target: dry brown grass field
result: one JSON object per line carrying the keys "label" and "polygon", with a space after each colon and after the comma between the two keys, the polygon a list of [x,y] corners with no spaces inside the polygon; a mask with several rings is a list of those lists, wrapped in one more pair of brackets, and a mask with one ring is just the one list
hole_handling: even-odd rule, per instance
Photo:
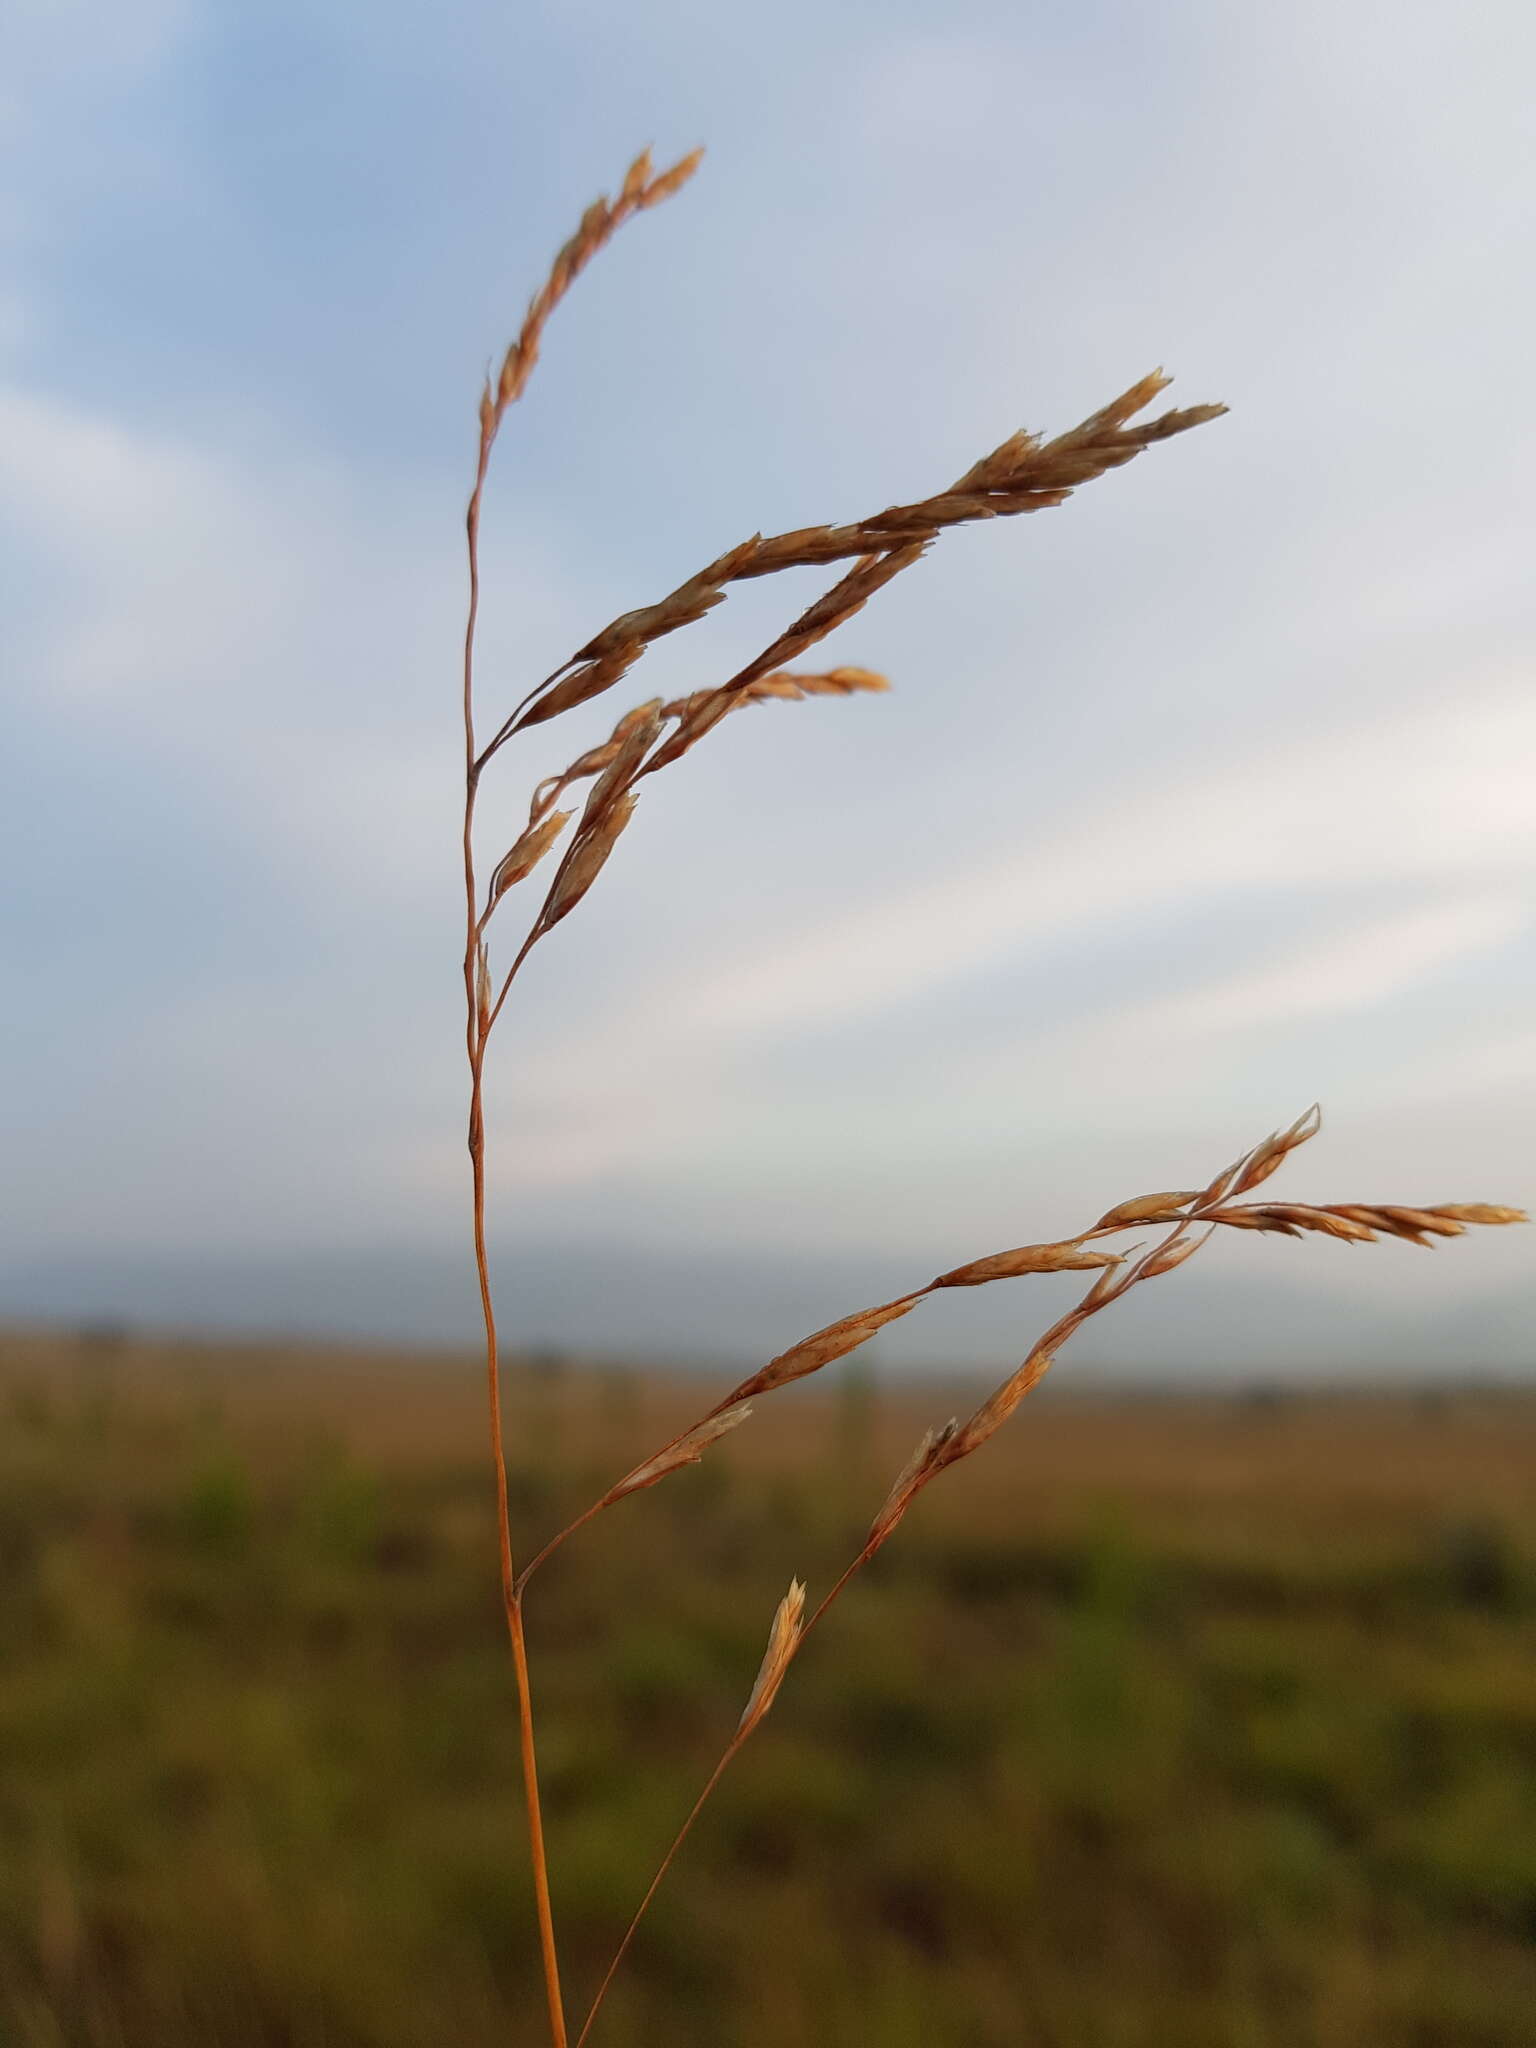
{"label": "dry brown grass field", "polygon": [[[1512,1391],[1231,1397],[1079,1395],[1066,1367],[952,1484],[935,1485],[795,1661],[776,1707],[701,1819],[601,2013],[592,2041],[776,2048],[807,2041],[984,2048],[1518,2048],[1536,2003],[1536,1396]],[[0,2042],[21,2047],[400,2048],[541,2038],[507,1661],[483,1564],[495,1533],[483,1472],[483,1380],[467,1359],[11,1332],[0,1344]],[[844,1564],[916,1434],[973,1391],[824,1377],[784,1393],[705,1461],[583,1530],[530,1589],[550,1846],[568,1983],[589,1993],[674,1829],[735,1723],[789,1569],[820,1591]],[[696,1379],[512,1360],[506,1381],[510,1489],[522,1528],[549,1532],[702,1405]]]}

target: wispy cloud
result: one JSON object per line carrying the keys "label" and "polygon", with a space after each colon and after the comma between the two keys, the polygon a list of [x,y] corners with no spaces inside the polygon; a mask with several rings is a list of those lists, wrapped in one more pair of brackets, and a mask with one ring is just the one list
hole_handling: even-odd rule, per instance
{"label": "wispy cloud", "polygon": [[[1536,807],[1529,802],[1529,766],[1536,757],[1536,700],[1527,689],[1459,687],[1440,705],[1333,729],[1322,747],[1304,741],[1276,747],[1262,759],[1212,760],[1161,788],[1146,789],[1133,764],[1120,786],[1096,789],[1084,815],[1031,835],[1027,823],[1008,840],[915,888],[884,896],[854,887],[855,903],[818,918],[812,930],[769,930],[666,994],[652,1019],[670,1045],[701,1046],[851,1025],[947,982],[1000,967],[1063,933],[1173,908],[1190,917],[1214,899],[1277,891],[1328,894],[1386,883],[1444,886],[1460,878],[1536,882]],[[1329,971],[1364,978],[1448,945],[1479,944],[1519,912],[1505,895],[1470,910],[1412,908],[1381,938],[1381,970],[1362,955],[1351,970],[1341,957]]]}
{"label": "wispy cloud", "polygon": [[[1501,1196],[1496,1123],[1527,1097],[1530,919],[1536,888],[1529,496],[1509,418],[1532,293],[1507,248],[1534,190],[1523,103],[1530,10],[1487,8],[1449,43],[1432,10],[1407,10],[1386,48],[1366,0],[1259,11],[1099,4],[1059,13],[786,2],[773,23],[680,0],[646,9],[466,6],[455,38],[402,4],[273,16],[256,73],[236,19],[200,0],[135,0],[111,11],[27,0],[8,17],[0,101],[0,521],[4,524],[13,935],[5,948],[22,1044],[6,1109],[8,1160],[29,1191],[28,1241],[194,1244],[446,1234],[461,1212],[463,1110],[453,1012],[453,651],[463,596],[457,533],[477,369],[644,100],[646,134],[714,145],[707,177],[593,270],[498,458],[489,564],[487,685],[512,687],[760,521],[786,525],[924,487],[1019,420],[1051,427],[1162,357],[1190,398],[1230,397],[1234,416],[1036,521],[957,534],[837,649],[896,676],[889,700],[743,718],[653,790],[583,917],[537,954],[497,1081],[498,1191],[597,1234],[684,1217],[699,1244],[824,1232],[894,1244],[1046,1186],[1065,1199],[1166,1167],[1170,1131],[1222,1149],[1321,1092],[1380,1127],[1383,1181],[1406,1102],[1435,1161]],[[652,657],[635,693],[705,684],[777,628],[784,593],[758,585]],[[531,783],[560,757],[553,733],[520,756]],[[510,768],[490,821],[510,827],[522,791]],[[346,106],[324,104],[331,65],[348,75]]]}

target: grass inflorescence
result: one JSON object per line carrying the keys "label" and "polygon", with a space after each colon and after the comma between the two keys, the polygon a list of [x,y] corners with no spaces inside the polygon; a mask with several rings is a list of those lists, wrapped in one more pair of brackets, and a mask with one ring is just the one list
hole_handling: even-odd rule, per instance
{"label": "grass inflorescence", "polygon": [[[601,1981],[576,2040],[581,2047],[655,1892],[714,1787],[768,1713],[804,1644],[846,1587],[883,1549],[923,1491],[992,1440],[1080,1328],[1144,1284],[1171,1275],[1224,1230],[1320,1235],[1362,1244],[1390,1236],[1422,1247],[1475,1226],[1521,1221],[1520,1211],[1488,1204],[1301,1204],[1244,1200],[1319,1130],[1315,1107],[1197,1187],[1128,1199],[1075,1236],[983,1255],[895,1299],[849,1315],[789,1347],[627,1470],[557,1531],[520,1571],[515,1558],[503,1419],[500,1356],[486,1242],[486,1058],[496,1024],[527,958],[597,887],[641,801],[642,785],[688,755],[727,717],[753,703],[883,690],[886,679],[855,667],[805,671],[794,667],[957,526],[1049,509],[1153,447],[1217,419],[1226,408],[1208,404],[1138,419],[1168,385],[1160,370],[1141,378],[1074,427],[1049,439],[1020,429],[929,495],[856,518],[738,542],[657,600],[623,611],[503,714],[487,742],[478,734],[475,653],[481,589],[479,522],[491,457],[509,407],[524,395],[550,316],[584,267],[626,221],[679,191],[695,171],[698,153],[658,174],[645,153],[628,170],[616,198],[596,201],[560,253],[480,403],[475,479],[466,519],[470,591],[463,660],[465,983],[475,1250],[484,1320],[503,1603],[516,1672],[522,1769],[544,1990],[553,2048],[567,2048],[569,2036],[548,1867],[525,1631],[529,1579],[575,1533],[630,1496],[650,1489],[750,1421],[757,1401],[857,1350],[880,1330],[944,1291],[1067,1271],[1093,1275],[1080,1300],[1045,1331],[968,1416],[930,1427],[898,1472],[856,1551],[812,1609],[798,1577],[776,1610],[759,1675],[719,1761],[664,1857]],[[498,858],[482,890],[477,863],[476,804],[483,779],[511,742],[614,690],[660,641],[706,617],[740,581],[816,566],[838,569],[835,580],[752,659],[719,684],[673,701],[656,696],[623,712],[607,739],[535,783],[525,829]],[[504,970],[493,967],[492,939],[509,897],[542,868],[550,878]],[[1157,1241],[1119,1249],[1113,1242],[1152,1229]],[[584,784],[584,799],[561,810],[560,801]]]}

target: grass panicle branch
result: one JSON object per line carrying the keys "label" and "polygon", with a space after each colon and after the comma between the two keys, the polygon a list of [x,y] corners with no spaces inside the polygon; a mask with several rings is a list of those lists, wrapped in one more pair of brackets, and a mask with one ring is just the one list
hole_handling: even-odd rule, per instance
{"label": "grass panicle branch", "polygon": [[[1135,1197],[1114,1206],[1076,1238],[1025,1245],[972,1260],[897,1298],[844,1317],[805,1338],[738,1383],[707,1413],[636,1468],[653,1474],[647,1485],[698,1455],[667,1462],[681,1445],[708,1446],[702,1433],[723,1413],[740,1416],[743,1407],[852,1353],[936,1292],[1049,1273],[1095,1270],[1098,1279],[1068,1320],[1072,1327],[1141,1281],[1174,1270],[1217,1228],[1249,1229],[1300,1237],[1310,1232],[1347,1242],[1372,1242],[1385,1235],[1427,1247],[1438,1237],[1460,1236],[1472,1225],[1494,1226],[1526,1221],[1524,1211],[1485,1203],[1420,1207],[1350,1204],[1325,1205],[1231,1203],[1228,1192],[1258,1186],[1321,1127],[1316,1105],[1284,1132],[1274,1134],[1201,1191],[1183,1190]],[[1092,1249],[1096,1241],[1137,1227],[1175,1224],[1171,1240],[1138,1264],[1125,1253]],[[575,1532],[636,1488],[623,1479],[549,1541],[524,1570],[521,1585]],[[1053,1353],[1060,1340],[1053,1335],[1042,1342]],[[946,1450],[949,1462],[964,1452]]]}
{"label": "grass panicle branch", "polygon": [[[990,1253],[949,1270],[906,1294],[839,1319],[777,1355],[617,1481],[518,1570],[514,1561],[496,1313],[487,1252],[486,1058],[493,1028],[533,947],[585,901],[635,815],[640,782],[680,760],[727,716],[751,704],[884,692],[885,677],[850,665],[809,671],[794,667],[955,527],[1047,509],[1158,444],[1221,416],[1224,406],[1199,405],[1136,422],[1169,383],[1157,370],[1052,440],[1019,429],[936,493],[853,520],[752,537],[727,550],[655,602],[622,612],[512,707],[483,746],[477,736],[476,647],[481,597],[480,522],[491,456],[508,409],[525,394],[553,312],[590,261],[626,222],[678,192],[697,168],[699,151],[658,173],[646,151],[630,165],[615,197],[596,200],[559,253],[480,400],[475,474],[466,513],[468,596],[462,660],[464,979],[474,1257],[482,1315],[502,1597],[515,1674],[526,1817],[549,2034],[555,2048],[568,2044],[541,1808],[524,1610],[530,1576],[597,1514],[694,1463],[751,1416],[753,1402],[846,1357],[933,1295],[1054,1272],[1091,1274],[1084,1292],[969,1417],[928,1430],[886,1492],[859,1550],[807,1620],[805,1586],[796,1578],[775,1613],[761,1666],[720,1759],[662,1860],[599,1985],[576,2043],[581,2048],[662,1881],[726,1769],[766,1716],[806,1638],[896,1530],[924,1488],[989,1442],[1084,1324],[1144,1283],[1173,1273],[1224,1228],[1365,1244],[1389,1236],[1424,1248],[1472,1228],[1523,1221],[1522,1211],[1490,1204],[1307,1204],[1249,1199],[1320,1126],[1316,1108],[1254,1148],[1200,1189],[1159,1192],[1116,1204],[1079,1235]],[[512,738],[586,705],[616,687],[657,642],[707,616],[740,581],[818,566],[840,567],[836,580],[748,663],[717,685],[669,700],[657,695],[625,712],[608,737],[535,786],[525,828],[496,860],[482,894],[477,861],[477,801],[484,773]],[[488,928],[505,897],[552,859],[544,898],[496,986]],[[1153,1247],[1101,1248],[1102,1239],[1169,1226]],[[561,799],[588,783],[580,808]]]}
{"label": "grass panicle branch", "polygon": [[[807,1621],[803,1619],[804,1589],[797,1580],[778,1611],[765,1657],[746,1711],[662,1863],[668,1870],[726,1769],[765,1714],[803,1642],[857,1575],[882,1549],[925,1487],[989,1441],[1042,1380],[1064,1345],[1093,1317],[1126,1297],[1138,1285],[1174,1272],[1206,1244],[1227,1217],[1215,1205],[1228,1185],[1248,1187],[1269,1176],[1296,1147],[1317,1133],[1321,1119],[1315,1106],[1285,1132],[1270,1138],[1200,1194],[1189,1192],[1135,1198],[1109,1211],[1094,1230],[1124,1229],[1134,1223],[1172,1221],[1172,1231],[1142,1256],[1029,1257],[1064,1252],[1080,1244],[1028,1247],[957,1269],[913,1296],[830,1327],[844,1334],[870,1318],[904,1312],[929,1292],[944,1286],[982,1284],[991,1279],[1093,1266],[1100,1269],[1082,1299],[1036,1341],[1022,1362],[968,1418],[929,1429],[892,1483],[870,1526],[864,1543]],[[1373,1218],[1384,1215],[1407,1220],[1386,1233],[1429,1243],[1423,1232],[1460,1235],[1468,1222],[1502,1225],[1528,1220],[1521,1210],[1476,1203],[1432,1210],[1366,1210]],[[627,1951],[659,1887],[659,1872],[624,1936],[619,1955]],[[742,1385],[760,1393],[785,1382],[765,1379],[771,1368]],[[822,1364],[852,1349],[862,1337],[828,1350]],[[696,1425],[679,1441],[689,1441],[704,1425]],[[1307,1211],[1306,1215],[1338,1215],[1339,1211]],[[1434,1226],[1412,1221],[1433,1217]],[[601,1504],[620,1497],[617,1488]]]}

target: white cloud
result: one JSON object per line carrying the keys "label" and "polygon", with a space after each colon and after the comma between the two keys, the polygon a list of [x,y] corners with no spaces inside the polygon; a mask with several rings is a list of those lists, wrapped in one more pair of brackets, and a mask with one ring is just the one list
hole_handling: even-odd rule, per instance
{"label": "white cloud", "polygon": [[1198,904],[1245,890],[1357,888],[1386,881],[1419,885],[1474,876],[1532,875],[1536,867],[1536,812],[1529,795],[1536,768],[1536,696],[1526,687],[1448,690],[1442,705],[1364,724],[1246,761],[1206,761],[1178,782],[1146,791],[1133,766],[1119,784],[1084,796],[1085,817],[1032,835],[1027,828],[992,851],[901,895],[868,898],[818,921],[814,930],[772,933],[668,997],[668,1024],[700,1042],[854,1023],[943,981],[1004,963],[1064,932],[1101,921]]}
{"label": "white cloud", "polygon": [[[1497,666],[1529,620],[1529,524],[1508,417],[1529,290],[1506,249],[1530,186],[1518,63],[1478,73],[1512,8],[1451,37],[1426,6],[1384,52],[1373,10],[1312,1],[1280,16],[1196,6],[1106,29],[997,11],[942,30],[864,11],[835,25],[817,93],[779,95],[764,126],[741,29],[675,0],[616,59],[548,8],[507,48],[512,92],[526,43],[588,91],[526,100],[504,202],[509,234],[530,235],[551,190],[607,170],[615,117],[654,97],[658,134],[720,131],[664,281],[637,238],[617,328],[585,359],[574,311],[547,368],[565,378],[559,434],[535,416],[496,510],[527,522],[496,558],[486,674],[520,673],[532,642],[565,648],[646,589],[592,587],[653,570],[720,511],[722,542],[753,521],[755,480],[807,515],[964,457],[1015,417],[1050,423],[1166,352],[1189,395],[1235,398],[1230,424],[1103,486],[1038,531],[978,530],[862,619],[846,654],[935,682],[880,705],[756,724],[647,808],[580,926],[551,946],[507,1025],[496,1103],[510,1140],[496,1170],[551,1214],[691,1211],[700,1233],[885,1229],[898,1198],[994,1212],[998,1184],[1164,1159],[1170,1125],[1224,1148],[1324,1089],[1333,1108],[1475,1098],[1486,1123],[1529,1082],[1514,950],[1536,875],[1536,710],[1526,673]],[[26,1141],[70,1165],[34,1204],[38,1232],[212,1230],[196,1163],[221,1133],[245,1234],[380,1232],[458,1213],[463,1161],[452,1005],[453,647],[461,614],[460,481],[401,458],[400,413],[334,418],[311,321],[336,341],[351,288],[280,175],[330,160],[278,134],[202,0],[22,0],[0,94],[20,263],[0,302],[31,375],[94,383],[0,389],[0,508],[21,541],[7,698],[42,770],[21,798],[68,812],[78,790],[53,764],[91,769],[116,818],[69,817],[110,875],[119,824],[145,849],[149,882],[114,910],[123,964],[73,1075],[38,1034],[46,1100]],[[496,9],[475,7],[457,53],[404,10],[330,23],[352,79],[344,152],[397,156],[398,85],[428,45],[441,107],[473,105],[469,53],[507,35]],[[463,219],[464,139],[408,78],[427,202],[380,259],[397,279],[432,254],[434,306],[486,307],[486,222]],[[276,298],[254,394],[187,307],[254,262],[286,265],[315,295]],[[107,221],[162,217],[186,227],[185,298],[130,260],[93,266],[92,323],[116,294],[125,336],[84,331],[77,284]],[[145,432],[129,412],[160,335],[199,345],[198,428]],[[1138,920],[1170,935],[1166,983],[1107,1013],[1074,950],[1111,952]],[[655,656],[656,687],[677,687],[758,620],[761,586]],[[181,941],[182,869],[208,853],[231,888],[228,948]],[[435,329],[366,324],[371,363],[415,411],[422,362],[460,315]],[[1445,1020],[1446,992],[1472,966],[1511,1014]],[[678,349],[657,338],[679,276],[692,295]],[[303,63],[310,30],[283,23],[273,47]],[[131,948],[187,972],[168,995]],[[1024,1013],[1002,1060],[999,990]],[[192,25],[200,62],[166,64]],[[790,5],[778,56],[811,20]]]}
{"label": "white cloud", "polygon": [[[1230,1073],[1286,1026],[1371,1011],[1515,940],[1530,924],[1533,896],[1507,888],[1420,901],[1397,912],[1349,921],[1223,975],[1185,967],[1182,985],[1127,1004],[1061,1016],[1070,991],[1055,987],[1050,1004],[1021,1015],[1005,1052],[977,1040],[958,990],[943,1064],[924,1063],[921,1099],[907,1099],[895,1123],[884,1115],[856,1141],[866,1152],[891,1148],[934,1157],[1004,1113],[1016,1118],[1021,1079],[1035,1100],[1030,1113],[1041,1128],[1076,1119],[1088,1130],[1115,1116],[1168,1115],[1171,1078],[1149,1094],[1146,1076],[1171,1062],[1192,1080],[1191,1058],[1201,1046],[1213,1048]],[[820,1097],[796,1108],[764,1092],[754,1059],[762,1044],[760,1015],[734,1005],[740,969],[726,971],[730,1001],[712,1003],[705,983],[650,1013],[625,1009],[596,1028],[541,1043],[520,1065],[516,1095],[541,1105],[537,1126],[520,1129],[513,1172],[519,1183],[560,1181],[571,1186],[642,1159],[652,1164],[724,1145],[803,1143],[818,1121]],[[814,970],[806,983],[813,999],[775,1016],[781,1030],[826,1027]],[[1201,1083],[1208,1091],[1220,1085],[1208,1066]],[[1421,1084],[1427,1097],[1438,1092],[1432,1073]]]}
{"label": "white cloud", "polygon": [[1366,924],[1353,923],[1316,942],[1294,947],[1256,967],[1117,1011],[1106,1027],[1109,1036],[1126,1039],[1206,1037],[1274,1027],[1303,1019],[1332,1017],[1374,1007],[1460,962],[1508,943],[1529,925],[1532,904],[1506,892],[1421,905]]}

